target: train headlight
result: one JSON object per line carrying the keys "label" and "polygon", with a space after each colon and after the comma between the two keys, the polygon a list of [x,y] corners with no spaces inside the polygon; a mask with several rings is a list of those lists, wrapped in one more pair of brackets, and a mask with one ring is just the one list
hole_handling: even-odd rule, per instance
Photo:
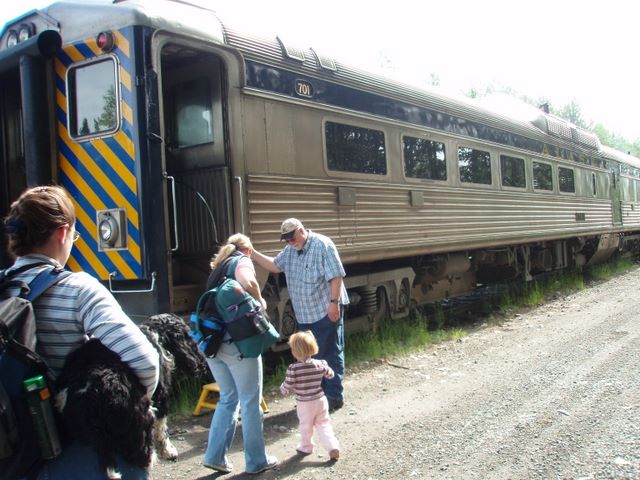
{"label": "train headlight", "polygon": [[123,208],[118,208],[106,210],[98,211],[96,224],[98,229],[98,250],[101,251],[127,249],[126,212]]}
{"label": "train headlight", "polygon": [[18,42],[22,42],[27,40],[33,35],[35,31],[35,27],[32,23],[29,23],[25,24],[21,24],[18,31]]}
{"label": "train headlight", "polygon": [[111,244],[113,239],[117,236],[117,231],[118,229],[116,221],[111,217],[107,218],[100,222],[99,226],[99,230],[100,236],[101,241],[107,244]]}
{"label": "train headlight", "polygon": [[7,47],[12,47],[18,44],[18,32],[14,30],[10,30],[8,34],[6,42]]}

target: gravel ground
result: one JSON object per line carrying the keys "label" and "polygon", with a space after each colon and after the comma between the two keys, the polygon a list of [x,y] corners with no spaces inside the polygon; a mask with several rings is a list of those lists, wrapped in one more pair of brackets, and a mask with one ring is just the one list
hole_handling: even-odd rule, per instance
{"label": "gravel ground", "polygon": [[[461,340],[427,348],[420,352],[347,372],[345,407],[332,415],[334,427],[342,445],[340,461],[332,463],[321,449],[306,458],[295,455],[297,425],[293,399],[266,392],[270,410],[264,419],[268,451],[281,459],[278,469],[260,475],[265,479],[454,479],[640,479],[640,303],[636,290],[640,280],[639,269],[550,303],[492,326],[483,325]],[[181,420],[173,425],[175,443],[181,455],[177,462],[158,461],[152,472],[154,479],[201,479],[218,477],[201,465],[210,418],[210,414]],[[255,478],[244,475],[241,436],[237,435],[230,457],[237,470],[223,479]]]}

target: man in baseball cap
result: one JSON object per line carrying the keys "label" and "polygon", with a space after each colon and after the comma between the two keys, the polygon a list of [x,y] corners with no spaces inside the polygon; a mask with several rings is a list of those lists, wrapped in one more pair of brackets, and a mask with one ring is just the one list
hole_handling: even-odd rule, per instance
{"label": "man in baseball cap", "polygon": [[260,266],[273,273],[285,272],[288,289],[299,330],[310,330],[316,338],[319,348],[316,358],[325,359],[336,375],[331,379],[323,379],[322,386],[329,403],[330,411],[342,408],[344,401],[342,382],[345,370],[344,359],[344,308],[349,302],[343,279],[346,274],[340,259],[336,246],[330,238],[306,229],[298,218],[288,218],[282,222],[280,230],[280,240],[286,243],[282,251],[275,257],[268,256],[254,250],[251,257]]}
{"label": "man in baseball cap", "polygon": [[284,220],[281,226],[281,233],[280,240],[283,241],[291,239],[295,234],[296,230],[303,227],[302,223],[298,219],[294,218],[290,218],[285,220]]}

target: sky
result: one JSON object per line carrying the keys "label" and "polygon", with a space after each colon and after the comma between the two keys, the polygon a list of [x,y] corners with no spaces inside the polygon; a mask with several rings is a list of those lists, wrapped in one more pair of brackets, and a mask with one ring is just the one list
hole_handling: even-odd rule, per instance
{"label": "sky", "polygon": [[[640,140],[640,71],[638,26],[640,21],[640,3],[633,0],[481,0],[377,0],[323,0],[318,2],[247,0],[198,0],[225,15],[242,16],[248,31],[272,36],[279,35],[288,42],[300,47],[311,47],[346,64],[419,86],[430,85],[434,76],[439,79],[438,91],[459,95],[474,89],[483,92],[489,86],[498,91],[507,88],[534,99],[546,98],[557,108],[574,101],[580,106],[584,120],[602,124],[609,130],[631,141]],[[23,0],[19,2],[4,3],[0,15],[1,24],[32,8],[38,8],[51,2],[38,0]]]}

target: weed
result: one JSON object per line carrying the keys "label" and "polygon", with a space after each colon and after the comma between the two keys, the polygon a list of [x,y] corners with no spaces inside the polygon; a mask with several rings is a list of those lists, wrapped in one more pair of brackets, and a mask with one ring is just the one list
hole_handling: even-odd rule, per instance
{"label": "weed", "polygon": [[176,375],[173,379],[172,383],[171,398],[170,406],[172,415],[190,415],[194,408],[201,392],[202,384],[197,378],[185,375]]}

